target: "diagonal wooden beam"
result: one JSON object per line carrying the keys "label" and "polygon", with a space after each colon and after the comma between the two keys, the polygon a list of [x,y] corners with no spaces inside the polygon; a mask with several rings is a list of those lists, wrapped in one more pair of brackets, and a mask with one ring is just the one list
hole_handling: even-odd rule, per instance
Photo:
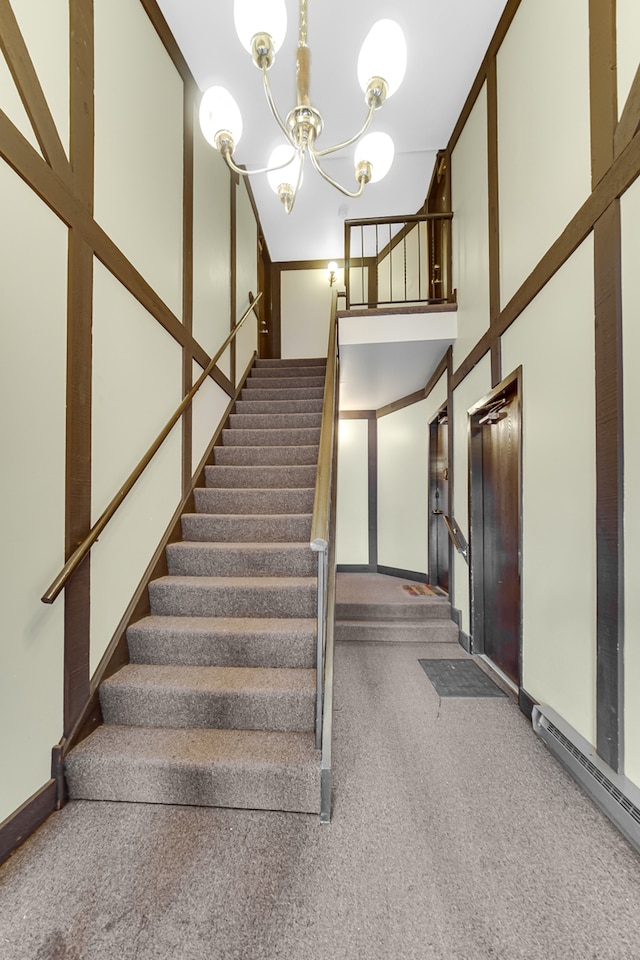
{"label": "diagonal wooden beam", "polygon": [[9,0],[0,0],[0,48],[3,52],[7,63],[45,159],[54,171],[66,182],[71,182],[71,168],[35,69]]}
{"label": "diagonal wooden beam", "polygon": [[640,130],[640,65],[636,72],[635,77],[621,116],[616,128],[614,136],[614,151],[617,158]]}

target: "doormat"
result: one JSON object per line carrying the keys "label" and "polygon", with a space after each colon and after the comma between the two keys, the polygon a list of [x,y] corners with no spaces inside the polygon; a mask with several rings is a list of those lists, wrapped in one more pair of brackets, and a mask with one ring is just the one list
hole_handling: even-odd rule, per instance
{"label": "doormat", "polygon": [[419,662],[433,685],[439,697],[480,698],[506,697],[506,695],[480,668],[475,662],[469,660],[455,659],[419,659]]}
{"label": "doormat", "polygon": [[428,585],[416,584],[406,584],[401,588],[410,596],[435,596],[436,594],[433,589]]}

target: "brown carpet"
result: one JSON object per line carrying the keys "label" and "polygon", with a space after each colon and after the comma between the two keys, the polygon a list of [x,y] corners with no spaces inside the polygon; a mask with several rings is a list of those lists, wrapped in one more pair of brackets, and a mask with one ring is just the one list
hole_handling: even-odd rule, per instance
{"label": "brown carpet", "polygon": [[455,657],[451,644],[352,644],[337,646],[334,821],[326,827],[309,815],[77,801],[52,818],[0,871],[0,956],[5,960],[396,960],[635,960],[640,956],[640,862],[637,855],[548,753],[512,700],[439,700],[418,662],[418,657]]}

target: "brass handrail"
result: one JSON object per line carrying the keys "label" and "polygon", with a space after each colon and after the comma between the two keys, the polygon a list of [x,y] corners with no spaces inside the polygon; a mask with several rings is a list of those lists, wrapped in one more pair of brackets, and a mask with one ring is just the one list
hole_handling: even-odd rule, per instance
{"label": "brass handrail", "polygon": [[333,667],[333,610],[335,602],[335,518],[338,404],[337,399],[337,367],[338,363],[337,340],[337,290],[332,290],[331,311],[319,452],[310,542],[311,549],[317,553],[317,599],[316,704],[316,748],[321,751],[321,822],[329,822],[331,815],[331,758]]}
{"label": "brass handrail", "polygon": [[194,385],[184,398],[170,419],[90,530],[86,537],[69,558],[41,599],[44,604],[52,604],[77,568],[81,564],[91,548],[146,468],[213,369],[217,362],[236,335],[239,329],[249,315],[254,310],[262,295],[261,291],[255,299],[250,295],[250,305],[225,340]]}
{"label": "brass handrail", "polygon": [[336,338],[337,322],[337,292],[334,286],[332,290],[330,328],[329,333],[326,374],[322,412],[322,422],[319,445],[318,462],[310,540],[313,549],[315,543],[320,550],[328,543],[331,466],[335,412]]}

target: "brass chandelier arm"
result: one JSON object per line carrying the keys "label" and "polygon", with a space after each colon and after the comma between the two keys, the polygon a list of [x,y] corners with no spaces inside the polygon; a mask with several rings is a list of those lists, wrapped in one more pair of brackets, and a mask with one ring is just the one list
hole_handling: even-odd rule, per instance
{"label": "brass chandelier arm", "polygon": [[317,156],[314,152],[310,151],[311,162],[316,170],[324,179],[345,196],[355,199],[359,198],[362,194],[367,181],[364,177],[359,180],[359,188],[357,192],[350,192],[327,174],[321,167],[318,161]]}
{"label": "brass chandelier arm", "polygon": [[[223,156],[229,166],[233,171],[242,176],[251,176],[255,174],[263,174],[286,168],[291,163],[293,158],[287,160],[280,164],[263,168],[247,170],[237,166],[233,161],[230,150],[227,149],[223,151]],[[300,154],[300,151],[296,149],[296,154]]]}
{"label": "brass chandelier arm", "polygon": [[274,118],[283,132],[288,143],[289,143],[297,149],[298,146],[292,136],[291,132],[280,115],[276,106],[272,93],[269,80],[267,67],[263,65],[263,84],[269,107]]}
{"label": "brass chandelier arm", "polygon": [[320,151],[315,151],[311,145],[310,151],[315,157],[320,158],[332,154],[353,144],[366,132],[370,125],[376,108],[376,104],[371,104],[369,108],[369,113],[361,129],[352,137],[348,140]]}

